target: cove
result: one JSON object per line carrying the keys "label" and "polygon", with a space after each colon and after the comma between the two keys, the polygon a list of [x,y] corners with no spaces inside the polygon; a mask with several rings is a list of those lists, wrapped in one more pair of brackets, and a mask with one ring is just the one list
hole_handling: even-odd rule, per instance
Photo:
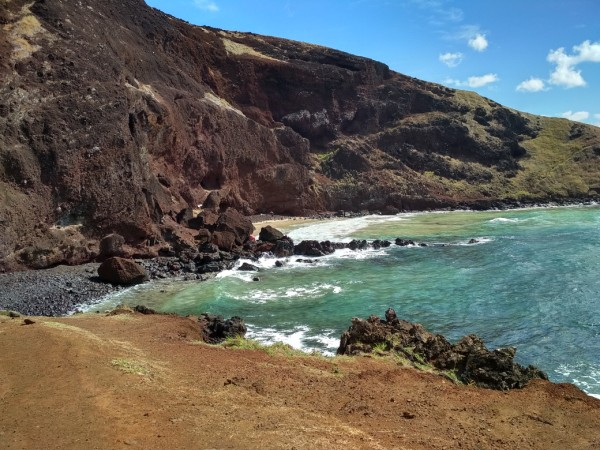
{"label": "cove", "polygon": [[503,211],[469,212],[464,211],[405,214],[394,216],[369,216],[292,225],[284,231],[296,242],[306,239],[341,241],[405,238],[428,245],[360,251],[341,250],[329,256],[313,259],[312,263],[298,262],[296,257],[282,259],[284,267],[275,267],[276,258],[263,258],[257,263],[261,268],[260,281],[251,281],[258,274],[229,270],[206,282],[166,282],[137,287],[107,301],[100,308],[120,303],[143,304],[161,311],[185,315],[206,312],[242,316],[249,325],[250,336],[265,342],[284,341],[297,348],[334,354],[341,334],[355,316],[381,315],[389,307],[393,307],[402,319],[420,323],[433,332],[443,334],[452,341],[472,332],[481,336],[489,348],[517,346],[517,362],[532,364],[547,372],[551,380],[572,382],[590,394],[600,394],[600,260],[600,208],[596,206],[583,207],[537,208]]}

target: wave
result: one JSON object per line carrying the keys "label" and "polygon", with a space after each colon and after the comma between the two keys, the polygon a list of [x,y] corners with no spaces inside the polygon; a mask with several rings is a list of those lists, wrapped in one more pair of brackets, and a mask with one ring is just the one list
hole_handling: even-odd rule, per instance
{"label": "wave", "polygon": [[280,342],[290,345],[292,348],[306,352],[310,352],[317,351],[326,356],[334,356],[339,345],[340,340],[337,332],[333,330],[321,330],[319,334],[315,335],[311,334],[311,328],[305,325],[299,325],[290,330],[279,330],[272,328],[264,328],[256,327],[251,324],[247,324],[248,328],[246,338],[253,339],[268,345]]}
{"label": "wave", "polygon": [[302,342],[304,338],[309,330],[309,327],[303,325],[297,326],[288,331],[277,330],[272,328],[254,328],[253,324],[248,324],[248,331],[245,338],[253,339],[266,344],[272,344],[276,342],[282,342],[296,349],[302,349]]}
{"label": "wave", "polygon": [[496,218],[489,220],[489,223],[495,224],[498,223],[517,223],[521,221],[522,220],[512,218],[508,218],[500,217],[498,218]]}
{"label": "wave", "polygon": [[352,240],[352,234],[358,231],[373,225],[388,222],[398,222],[403,221],[416,214],[410,213],[402,213],[402,214],[390,216],[370,215],[346,219],[342,218],[334,220],[323,220],[325,221],[310,224],[297,228],[288,233],[289,237],[298,242],[317,238],[320,241],[329,240],[339,242],[348,242]]}
{"label": "wave", "polygon": [[582,389],[587,394],[600,399],[600,365],[595,365],[588,363],[579,363],[575,364],[561,364],[555,371]]}
{"label": "wave", "polygon": [[339,294],[343,292],[343,288],[337,285],[328,283],[311,283],[313,284],[303,286],[271,288],[257,289],[246,291],[241,295],[234,295],[230,294],[233,299],[239,301],[244,301],[257,304],[263,304],[272,301],[280,301],[288,299],[301,298],[309,298],[311,299],[324,297],[329,294]]}

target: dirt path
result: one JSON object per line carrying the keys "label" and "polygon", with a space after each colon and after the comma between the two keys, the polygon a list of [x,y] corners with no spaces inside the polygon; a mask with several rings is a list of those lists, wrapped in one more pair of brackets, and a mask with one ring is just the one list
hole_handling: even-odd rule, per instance
{"label": "dirt path", "polygon": [[116,449],[123,448],[168,449],[363,448],[432,449],[453,448],[478,449],[579,449],[600,448],[600,401],[590,398],[571,385],[557,385],[539,380],[524,390],[505,393],[454,385],[440,377],[397,366],[387,361],[367,358],[335,358],[270,356],[260,351],[233,350],[201,344],[194,320],[172,316],[115,315],[106,317],[83,315],[66,318],[32,318],[37,323],[22,326],[23,318],[0,317],[0,449]]}

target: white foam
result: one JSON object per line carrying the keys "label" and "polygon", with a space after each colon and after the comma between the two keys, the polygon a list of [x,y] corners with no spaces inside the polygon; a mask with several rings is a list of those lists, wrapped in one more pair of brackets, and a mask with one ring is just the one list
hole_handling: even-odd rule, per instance
{"label": "white foam", "polygon": [[328,333],[326,334],[320,335],[314,338],[316,340],[322,345],[321,353],[326,356],[334,356],[339,346],[340,342],[339,334],[332,330],[323,330],[323,333]]}
{"label": "white foam", "polygon": [[561,364],[555,371],[569,379],[589,395],[600,398],[600,394],[598,393],[600,390],[600,365],[595,365],[587,363],[580,363],[576,364]]}
{"label": "white foam", "polygon": [[483,245],[494,241],[494,239],[487,237],[478,237],[474,238],[476,242],[471,243],[468,241],[464,241],[457,244],[457,245],[462,246]]}
{"label": "white foam", "polygon": [[272,328],[260,328],[256,329],[250,324],[248,324],[248,331],[246,335],[247,338],[253,339],[266,344],[272,344],[276,342],[281,342],[287,344],[296,349],[302,350],[303,346],[302,342],[310,328],[306,326],[297,326],[289,331],[279,331]]}
{"label": "white foam", "polygon": [[[310,335],[310,328],[304,325],[296,326],[292,330],[286,331],[277,330],[273,328],[259,328],[247,323],[248,327],[247,338],[256,340],[264,344],[268,345],[280,342],[290,345],[292,348],[306,352],[318,351],[325,356],[334,356],[339,345],[340,338],[334,330],[322,330],[321,334],[314,336]],[[309,340],[313,342],[318,342],[318,347],[311,346],[305,341]]]}
{"label": "white foam", "polygon": [[320,298],[328,294],[339,294],[343,292],[343,287],[334,284],[324,283],[314,283],[309,285],[289,287],[272,288],[262,289],[252,289],[243,293],[243,295],[232,295],[232,298],[238,301],[246,301],[257,304],[263,304],[272,301],[280,301],[285,299],[304,298]]}
{"label": "white foam", "polygon": [[514,219],[510,218],[498,217],[500,218],[496,218],[489,220],[489,223],[515,223],[519,222],[519,219]]}
{"label": "white foam", "polygon": [[329,240],[339,242],[348,242],[352,240],[351,235],[355,232],[375,224],[387,222],[396,222],[403,221],[415,214],[401,214],[393,216],[389,216],[371,215],[345,219],[341,218],[336,220],[325,220],[321,222],[313,223],[297,228],[288,234],[294,241],[311,240],[316,238],[320,241]]}

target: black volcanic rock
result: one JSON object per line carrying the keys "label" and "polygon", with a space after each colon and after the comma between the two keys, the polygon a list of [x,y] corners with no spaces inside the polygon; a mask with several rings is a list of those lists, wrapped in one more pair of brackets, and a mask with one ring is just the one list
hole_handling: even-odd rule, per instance
{"label": "black volcanic rock", "polygon": [[502,390],[524,387],[533,378],[547,379],[546,374],[533,366],[524,367],[514,362],[516,349],[512,348],[497,349],[492,351],[488,350],[482,340],[476,335],[465,336],[455,344],[449,343],[443,336],[430,333],[422,325],[400,320],[394,310],[390,308],[385,313],[386,320],[382,320],[375,316],[371,316],[367,319],[353,318],[350,328],[343,333],[337,353],[341,355],[359,355],[376,351],[395,353],[411,362],[419,364],[429,364],[439,370],[451,371],[464,383],[473,383],[480,387]]}
{"label": "black volcanic rock", "polygon": [[275,242],[283,238],[284,234],[280,231],[269,225],[261,228],[259,235],[259,240],[267,242]]}
{"label": "black volcanic rock", "polygon": [[247,328],[242,318],[235,316],[225,320],[223,316],[205,313],[203,313],[198,317],[201,333],[204,341],[208,343],[215,344],[219,343],[228,338],[237,337],[244,337],[247,331]]}

